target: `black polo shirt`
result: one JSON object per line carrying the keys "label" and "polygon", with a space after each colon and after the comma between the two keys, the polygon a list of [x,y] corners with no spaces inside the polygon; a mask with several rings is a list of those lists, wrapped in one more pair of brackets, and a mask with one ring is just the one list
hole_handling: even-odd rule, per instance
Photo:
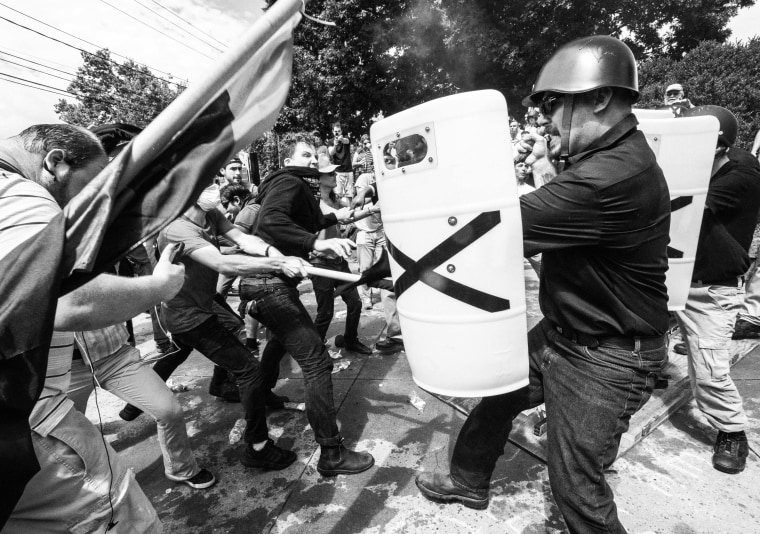
{"label": "black polo shirt", "polygon": [[668,328],[667,293],[665,283],[670,220],[670,200],[666,181],[644,136],[637,128],[637,119],[631,114],[598,139],[585,151],[570,158],[567,169],[541,188],[520,197],[525,256],[543,253],[539,298],[541,310],[545,317],[561,327],[594,337],[663,335]]}
{"label": "black polo shirt", "polygon": [[757,221],[758,210],[760,206],[760,169],[755,158],[748,153],[732,147],[729,151],[729,161],[725,164],[711,177],[700,231],[694,270],[692,280],[705,283],[724,282],[737,278],[746,272],[751,263],[748,253]]}

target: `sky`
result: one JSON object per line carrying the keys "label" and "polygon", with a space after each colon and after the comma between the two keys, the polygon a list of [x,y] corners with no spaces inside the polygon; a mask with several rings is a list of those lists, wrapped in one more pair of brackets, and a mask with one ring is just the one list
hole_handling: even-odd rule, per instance
{"label": "sky", "polygon": [[[82,64],[81,53],[73,47],[82,48],[91,52],[106,47],[111,51],[112,59],[122,61],[126,57],[152,68],[156,75],[184,83],[200,79],[227,45],[234,42],[261,14],[263,0],[0,0],[0,125],[0,139],[14,135],[31,124],[60,122],[52,107],[61,97],[52,93],[19,85],[34,82],[58,89],[65,89],[77,67]],[[746,40],[760,33],[760,4],[744,9],[731,22],[732,40]],[[40,32],[59,41],[42,36]]]}

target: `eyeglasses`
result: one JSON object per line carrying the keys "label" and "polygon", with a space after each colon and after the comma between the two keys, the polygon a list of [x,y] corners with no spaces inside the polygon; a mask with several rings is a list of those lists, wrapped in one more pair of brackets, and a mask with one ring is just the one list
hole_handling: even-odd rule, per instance
{"label": "eyeglasses", "polygon": [[676,90],[666,91],[666,96],[677,96],[682,92],[677,90]]}
{"label": "eyeglasses", "polygon": [[539,111],[542,115],[547,116],[551,114],[553,106],[557,100],[561,97],[557,95],[548,95],[544,96],[537,106]]}

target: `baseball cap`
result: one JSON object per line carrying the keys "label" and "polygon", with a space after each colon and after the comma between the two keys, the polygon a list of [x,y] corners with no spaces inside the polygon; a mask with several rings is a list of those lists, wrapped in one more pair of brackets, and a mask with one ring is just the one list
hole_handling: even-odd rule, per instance
{"label": "baseball cap", "polygon": [[667,87],[665,91],[667,93],[671,91],[678,91],[683,92],[684,90],[681,84],[677,83],[667,86]]}
{"label": "baseball cap", "polygon": [[338,166],[331,163],[329,156],[325,154],[320,154],[318,161],[318,172],[321,174],[329,174],[335,172]]}

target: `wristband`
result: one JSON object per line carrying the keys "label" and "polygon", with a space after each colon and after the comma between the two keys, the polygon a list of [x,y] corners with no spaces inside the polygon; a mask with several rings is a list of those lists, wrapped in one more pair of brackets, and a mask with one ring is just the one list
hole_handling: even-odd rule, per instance
{"label": "wristband", "polygon": [[271,245],[268,245],[265,250],[265,254],[263,254],[267,257],[269,257],[269,250],[271,249]]}

